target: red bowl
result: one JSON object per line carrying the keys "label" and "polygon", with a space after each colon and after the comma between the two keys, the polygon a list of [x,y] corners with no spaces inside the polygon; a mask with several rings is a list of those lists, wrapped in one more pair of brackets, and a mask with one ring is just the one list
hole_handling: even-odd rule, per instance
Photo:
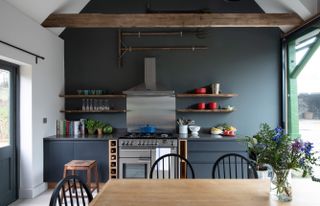
{"label": "red bowl", "polygon": [[202,110],[205,109],[205,103],[198,103],[198,109]]}
{"label": "red bowl", "polygon": [[217,109],[218,107],[218,106],[217,102],[212,102],[208,103],[208,108],[211,109]]}
{"label": "red bowl", "polygon": [[198,94],[206,94],[206,88],[197,88],[196,90],[195,88],[195,93]]}

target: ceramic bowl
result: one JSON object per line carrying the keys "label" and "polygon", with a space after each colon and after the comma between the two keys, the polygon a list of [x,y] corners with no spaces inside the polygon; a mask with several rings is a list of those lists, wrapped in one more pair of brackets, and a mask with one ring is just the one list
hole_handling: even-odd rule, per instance
{"label": "ceramic bowl", "polygon": [[189,127],[189,128],[193,135],[194,134],[198,134],[199,131],[201,127],[200,126],[192,125],[190,126]]}

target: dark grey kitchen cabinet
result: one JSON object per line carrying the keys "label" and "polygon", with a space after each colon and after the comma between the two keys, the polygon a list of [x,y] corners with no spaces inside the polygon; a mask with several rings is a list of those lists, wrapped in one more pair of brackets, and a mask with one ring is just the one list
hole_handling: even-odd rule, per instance
{"label": "dark grey kitchen cabinet", "polygon": [[[106,182],[108,179],[108,140],[78,140],[74,139],[68,140],[56,138],[44,138],[44,182],[58,182],[63,176],[63,172],[64,164],[72,160],[96,160],[98,165],[98,169],[100,182]],[[83,176],[83,175],[80,171],[78,175]]]}
{"label": "dark grey kitchen cabinet", "polygon": [[248,157],[247,148],[247,144],[236,139],[232,140],[226,140],[220,139],[222,140],[194,140],[188,141],[187,145],[188,153],[188,159],[192,165],[195,173],[195,178],[201,178],[212,179],[212,172],[213,166],[217,159],[221,156],[228,153],[237,153],[246,157]]}
{"label": "dark grey kitchen cabinet", "polygon": [[87,140],[89,141],[75,141],[74,144],[74,157],[77,161],[77,159],[82,160],[96,160],[97,162],[100,182],[106,182],[108,179],[108,170],[109,172],[108,165],[108,141],[91,141]]}
{"label": "dark grey kitchen cabinet", "polygon": [[58,182],[61,178],[62,180],[63,174],[64,164],[74,159],[74,142],[72,141],[44,141],[44,181],[47,182]]}

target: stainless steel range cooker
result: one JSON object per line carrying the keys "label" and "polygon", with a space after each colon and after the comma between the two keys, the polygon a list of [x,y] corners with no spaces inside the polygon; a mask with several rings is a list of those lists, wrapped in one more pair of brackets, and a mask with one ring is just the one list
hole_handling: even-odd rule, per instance
{"label": "stainless steel range cooker", "polygon": [[[119,138],[119,178],[133,178],[137,179],[142,178],[148,178],[152,164],[154,163],[156,159],[163,155],[170,153],[177,153],[177,148],[178,142],[177,138],[172,135],[168,134],[154,134],[150,135],[140,134],[129,134]],[[170,172],[173,177],[175,173],[174,169],[170,171]],[[159,169],[168,172],[166,167]],[[174,168],[174,162],[172,162],[171,168]]]}

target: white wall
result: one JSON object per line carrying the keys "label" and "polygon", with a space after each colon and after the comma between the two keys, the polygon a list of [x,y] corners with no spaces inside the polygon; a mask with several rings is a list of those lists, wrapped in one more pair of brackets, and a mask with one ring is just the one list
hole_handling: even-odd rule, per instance
{"label": "white wall", "polygon": [[[43,181],[43,137],[55,134],[55,120],[64,117],[59,112],[65,102],[57,96],[64,90],[64,41],[29,18],[7,3],[0,0],[0,40],[10,43],[43,56],[47,59],[41,60],[36,65],[34,57],[4,45],[0,43],[0,58],[9,61],[22,65],[21,70],[21,118],[21,137],[20,184],[20,198],[31,198],[36,196],[47,188]],[[48,118],[48,123],[43,125],[42,121],[43,116]]]}

